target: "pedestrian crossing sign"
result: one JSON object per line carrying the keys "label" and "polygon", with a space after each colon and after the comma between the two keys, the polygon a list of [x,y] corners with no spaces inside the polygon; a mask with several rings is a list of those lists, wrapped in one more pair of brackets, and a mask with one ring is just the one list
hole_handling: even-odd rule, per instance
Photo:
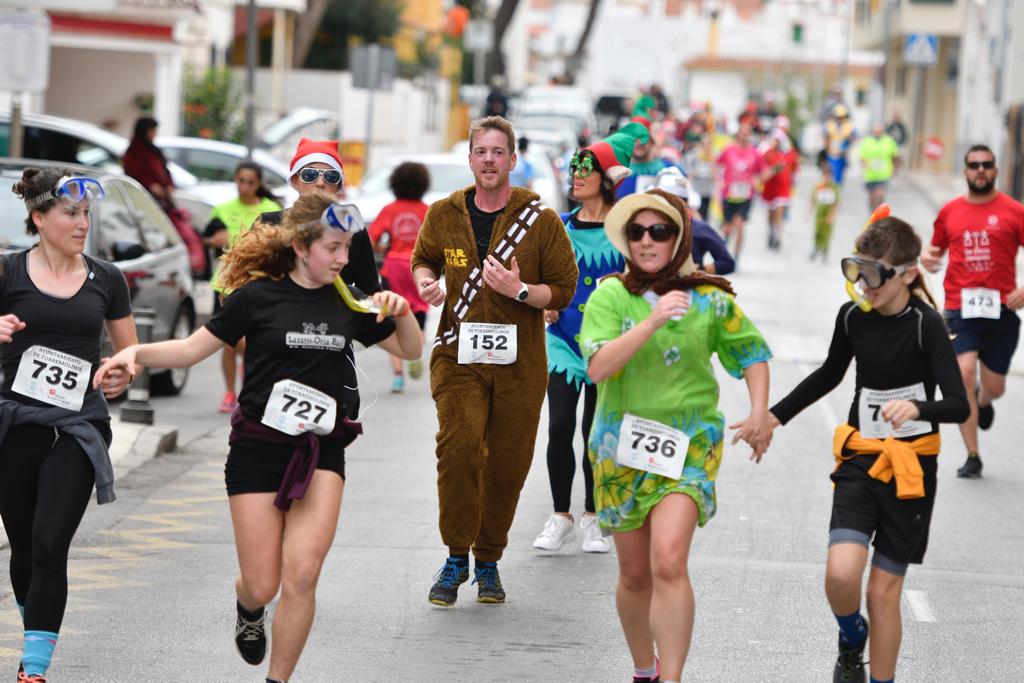
{"label": "pedestrian crossing sign", "polygon": [[909,65],[928,66],[936,65],[938,58],[938,37],[933,34],[914,33],[907,36],[905,41],[903,54],[904,62]]}

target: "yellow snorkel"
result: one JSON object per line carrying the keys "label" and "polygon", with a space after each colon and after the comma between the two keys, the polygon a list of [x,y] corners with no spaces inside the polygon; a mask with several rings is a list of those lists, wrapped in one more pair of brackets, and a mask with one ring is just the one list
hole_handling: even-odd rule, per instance
{"label": "yellow snorkel", "polygon": [[[320,219],[320,223],[327,228],[351,234],[364,230],[366,226],[360,211],[354,204],[332,204],[326,208]],[[334,281],[334,285],[345,304],[352,310],[360,313],[387,314],[386,307],[378,306],[371,297],[356,299],[352,292],[339,275]]]}
{"label": "yellow snorkel", "polygon": [[[855,302],[862,311],[867,312],[873,310],[870,302],[866,300],[855,284],[847,280],[845,284],[847,294],[853,302]],[[865,229],[875,222],[891,215],[891,209],[888,203],[882,203],[875,209],[869,217],[863,229]],[[856,248],[853,252],[856,253]]]}
{"label": "yellow snorkel", "polygon": [[341,296],[343,301],[351,310],[362,313],[370,313],[375,314],[382,313],[387,316],[387,306],[377,306],[371,297],[362,298],[357,300],[347,285],[340,276],[335,279],[334,286]]}

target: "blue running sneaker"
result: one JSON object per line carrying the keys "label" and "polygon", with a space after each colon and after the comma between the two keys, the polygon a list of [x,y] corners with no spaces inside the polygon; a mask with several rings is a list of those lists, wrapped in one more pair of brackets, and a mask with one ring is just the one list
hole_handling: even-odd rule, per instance
{"label": "blue running sneaker", "polygon": [[481,603],[496,604],[504,603],[506,595],[501,582],[496,562],[487,562],[477,561],[475,567],[475,576],[473,583],[478,585],[478,594],[477,601]]}
{"label": "blue running sneaker", "polygon": [[457,600],[457,593],[459,586],[467,581],[469,577],[469,571],[468,562],[459,562],[450,556],[435,576],[435,581],[429,593],[429,600],[431,604],[444,607],[453,607]]}

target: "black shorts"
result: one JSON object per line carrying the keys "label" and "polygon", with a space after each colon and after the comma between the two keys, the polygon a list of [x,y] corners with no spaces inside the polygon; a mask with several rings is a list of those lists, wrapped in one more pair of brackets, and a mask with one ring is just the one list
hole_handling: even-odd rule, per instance
{"label": "black shorts", "polygon": [[835,485],[830,530],[844,529],[857,531],[873,539],[874,549],[896,564],[921,564],[926,550],[936,490],[937,457],[929,456],[919,457],[924,476],[925,497],[901,500],[896,497],[896,485],[895,478],[886,483],[868,476],[868,471],[879,455],[859,455],[843,462],[830,476]]}
{"label": "black shorts", "polygon": [[1015,312],[1003,306],[999,320],[982,318],[963,319],[959,310],[945,309],[944,314],[947,326],[953,338],[951,343],[956,354],[977,351],[980,359],[987,368],[998,374],[1004,375],[1008,373],[1012,357],[1017,347],[1020,329],[1020,319]]}
{"label": "black shorts", "polygon": [[752,199],[740,202],[736,202],[723,200],[722,204],[723,218],[724,223],[730,223],[736,215],[744,220],[748,218],[752,203]]}
{"label": "black shorts", "polygon": [[[225,467],[225,482],[228,496],[249,493],[276,493],[279,489],[295,447],[285,444],[270,444],[256,440],[242,439],[231,446]],[[338,441],[322,439],[317,469],[335,472],[344,480],[345,476],[345,465],[344,448],[338,446]]]}

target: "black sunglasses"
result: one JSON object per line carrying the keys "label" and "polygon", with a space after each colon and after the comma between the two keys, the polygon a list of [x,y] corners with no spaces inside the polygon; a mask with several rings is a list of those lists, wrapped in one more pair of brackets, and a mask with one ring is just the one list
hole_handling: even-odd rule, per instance
{"label": "black sunglasses", "polygon": [[303,168],[298,174],[300,180],[305,183],[310,184],[316,183],[321,176],[327,184],[336,185],[340,183],[343,177],[341,173],[334,169]]}
{"label": "black sunglasses", "polygon": [[635,242],[641,241],[647,232],[653,241],[658,242],[666,242],[676,237],[679,233],[679,229],[674,225],[663,223],[659,223],[649,226],[645,226],[637,223],[633,223],[625,227],[625,234],[628,241]]}
{"label": "black sunglasses", "polygon": [[967,162],[966,165],[968,169],[975,170],[983,169],[990,170],[995,167],[995,161],[975,161],[973,162]]}

